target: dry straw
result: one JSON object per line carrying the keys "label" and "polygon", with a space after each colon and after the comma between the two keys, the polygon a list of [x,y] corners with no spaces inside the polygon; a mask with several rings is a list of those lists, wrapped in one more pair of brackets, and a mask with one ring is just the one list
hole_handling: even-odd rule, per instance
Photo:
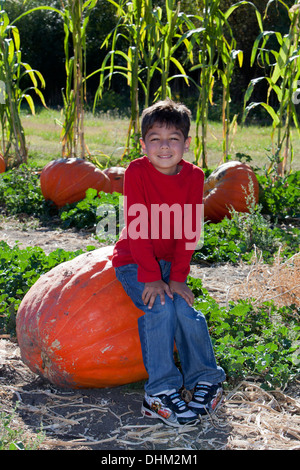
{"label": "dry straw", "polygon": [[[18,401],[18,410],[38,416],[43,424],[45,437],[42,441],[42,449],[104,448],[114,448],[130,450],[156,450],[160,449],[177,450],[202,450],[206,449],[225,450],[300,450],[300,400],[279,391],[266,392],[254,383],[243,381],[233,390],[227,394],[221,406],[215,414],[203,419],[195,425],[187,425],[176,429],[156,421],[143,420],[142,424],[135,424],[132,420],[133,412],[128,405],[128,411],[120,415],[115,414],[111,409],[110,400],[103,400],[95,404],[84,403],[82,394],[77,392],[69,396],[44,390],[28,391],[16,386],[3,386],[2,393],[13,393]],[[117,422],[107,434],[101,438],[97,437],[89,426],[90,418],[105,423],[111,413],[117,418]],[[25,396],[28,394],[46,398],[35,405],[26,404]],[[86,424],[85,433],[75,436],[74,429],[83,420]],[[132,418],[128,425],[128,417]]]}
{"label": "dry straw", "polygon": [[228,449],[253,450],[300,450],[300,404],[299,400],[293,398],[279,391],[266,392],[256,385],[248,382],[243,382],[227,396],[226,403],[226,411],[232,427],[227,446]]}
{"label": "dry straw", "polygon": [[293,305],[300,308],[300,253],[296,254],[284,262],[280,256],[280,250],[279,250],[272,265],[265,265],[256,252],[249,272],[246,279],[237,284],[228,287],[226,298],[227,305],[229,300],[246,299],[251,297],[253,305],[257,306],[267,301],[273,301],[275,305],[279,307]]}

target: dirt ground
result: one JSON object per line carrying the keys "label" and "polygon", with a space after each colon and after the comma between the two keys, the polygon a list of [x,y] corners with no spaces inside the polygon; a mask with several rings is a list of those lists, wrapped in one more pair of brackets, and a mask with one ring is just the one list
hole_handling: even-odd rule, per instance
{"label": "dirt ground", "polygon": [[[42,450],[106,450],[113,451],[140,450],[144,451],[163,450],[181,451],[216,450],[285,450],[300,449],[300,398],[299,383],[295,383],[288,390],[269,393],[262,390],[250,379],[241,383],[233,390],[226,391],[224,401],[215,415],[207,417],[196,425],[179,428],[171,428],[156,420],[150,420],[141,416],[140,408],[143,396],[143,383],[107,389],[89,389],[73,390],[59,389],[34,374],[23,364],[17,342],[2,335],[0,339],[0,412],[10,416],[10,428],[22,430],[22,441],[32,448],[36,446]],[[17,240],[21,246],[41,246],[47,254],[57,248],[73,251],[91,245],[98,246],[91,233],[87,232],[52,230],[46,227],[39,227],[33,222],[26,220],[22,223],[12,219],[2,219],[0,223],[0,239],[12,246]],[[231,266],[226,264],[214,266],[196,265],[191,266],[191,276],[203,278],[203,284],[214,298],[223,304],[227,303],[232,288],[242,286],[247,278],[251,268],[247,265]]]}

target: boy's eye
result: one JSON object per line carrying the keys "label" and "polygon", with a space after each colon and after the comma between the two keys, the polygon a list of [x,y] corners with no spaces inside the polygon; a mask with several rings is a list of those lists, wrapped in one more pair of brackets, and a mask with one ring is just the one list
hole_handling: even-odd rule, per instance
{"label": "boy's eye", "polygon": [[[153,137],[149,140],[152,142],[158,141],[161,139],[157,137]],[[175,136],[176,137],[170,137],[169,140],[173,141],[171,140],[178,141],[179,139],[179,138]]]}

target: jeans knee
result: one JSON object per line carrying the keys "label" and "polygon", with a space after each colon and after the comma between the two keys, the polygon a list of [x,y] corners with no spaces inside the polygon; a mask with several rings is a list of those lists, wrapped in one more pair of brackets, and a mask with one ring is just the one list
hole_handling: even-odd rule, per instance
{"label": "jeans knee", "polygon": [[151,309],[148,309],[149,312],[155,314],[160,314],[160,313],[165,316],[175,316],[175,307],[173,301],[167,296],[165,296],[165,300],[163,305],[161,302],[161,300],[159,296],[157,296],[153,305]]}
{"label": "jeans knee", "polygon": [[187,317],[196,321],[206,321],[205,317],[201,311],[196,311],[193,307],[189,306],[187,302],[181,297],[178,295],[176,298],[174,295],[174,301],[177,314],[177,315]]}

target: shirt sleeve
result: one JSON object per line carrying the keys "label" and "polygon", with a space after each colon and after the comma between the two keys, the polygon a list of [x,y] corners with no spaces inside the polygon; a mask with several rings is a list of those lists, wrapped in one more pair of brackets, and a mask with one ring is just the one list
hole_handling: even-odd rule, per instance
{"label": "shirt sleeve", "polygon": [[190,264],[192,256],[197,246],[201,234],[203,214],[203,197],[204,175],[203,171],[199,168],[195,168],[190,182],[190,188],[188,200],[183,209],[182,232],[182,237],[177,240],[170,272],[170,280],[184,283],[190,271]]}
{"label": "shirt sleeve", "polygon": [[159,264],[155,256],[150,236],[149,222],[149,218],[141,174],[137,169],[129,166],[125,173],[124,184],[124,214],[126,230],[126,236],[128,240],[131,255],[134,261],[138,266],[138,282],[153,282],[161,279],[161,272]]}

